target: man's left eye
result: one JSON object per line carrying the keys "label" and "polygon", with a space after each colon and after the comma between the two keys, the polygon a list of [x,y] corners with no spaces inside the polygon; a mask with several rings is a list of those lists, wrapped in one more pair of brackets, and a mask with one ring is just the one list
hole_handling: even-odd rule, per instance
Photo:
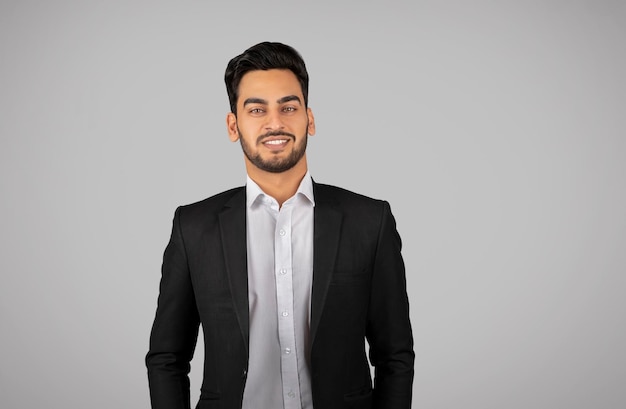
{"label": "man's left eye", "polygon": [[284,106],[283,111],[288,112],[292,112],[296,110],[296,108],[294,107],[285,107]]}

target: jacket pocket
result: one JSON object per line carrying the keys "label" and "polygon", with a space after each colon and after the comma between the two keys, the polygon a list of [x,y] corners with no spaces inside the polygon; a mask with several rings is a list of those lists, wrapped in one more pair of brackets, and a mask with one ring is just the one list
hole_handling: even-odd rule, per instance
{"label": "jacket pocket", "polygon": [[220,399],[220,395],[221,396],[219,392],[207,391],[201,391],[200,398],[200,400],[211,400]]}
{"label": "jacket pocket", "polygon": [[349,408],[358,409],[371,409],[372,407],[373,391],[370,387],[366,387],[344,395],[344,400],[347,404]]}
{"label": "jacket pocket", "polygon": [[215,392],[207,391],[202,391],[198,402],[195,409],[216,409],[220,407],[220,394]]}
{"label": "jacket pocket", "polygon": [[358,271],[343,271],[339,270],[334,272],[331,281],[330,285],[346,285],[365,284],[369,283],[370,276],[369,271],[365,270]]}

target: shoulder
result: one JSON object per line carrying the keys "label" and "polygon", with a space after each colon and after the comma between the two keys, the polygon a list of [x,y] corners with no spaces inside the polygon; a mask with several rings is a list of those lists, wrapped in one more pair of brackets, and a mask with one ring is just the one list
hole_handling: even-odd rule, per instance
{"label": "shoulder", "polygon": [[314,183],[314,197],[316,209],[321,210],[321,209],[332,208],[340,212],[343,216],[345,221],[352,221],[356,223],[362,223],[378,225],[384,221],[388,216],[392,216],[389,203],[385,200],[369,197],[340,187],[329,185]]}
{"label": "shoulder", "polygon": [[226,207],[239,205],[241,206],[245,206],[245,187],[241,186],[217,194],[197,202],[180,206],[176,211],[177,215],[182,218],[190,220],[207,219],[205,218],[215,217]]}
{"label": "shoulder", "polygon": [[[329,217],[333,220],[340,222],[345,232],[350,232],[349,237],[366,238],[379,238],[383,234],[393,233],[393,237],[399,240],[396,228],[395,218],[387,201],[366,196],[340,187],[314,183],[315,213],[323,218]],[[340,218],[333,218],[332,213],[340,215]]]}
{"label": "shoulder", "polygon": [[245,193],[245,187],[240,186],[222,192],[197,202],[181,206],[183,208],[188,210],[192,210],[198,208],[204,209],[214,207],[222,207],[238,195]]}
{"label": "shoulder", "polygon": [[334,205],[361,208],[374,208],[379,209],[382,207],[388,206],[388,203],[384,200],[374,198],[363,195],[344,188],[325,184],[314,183],[314,193],[316,202],[336,204]]}

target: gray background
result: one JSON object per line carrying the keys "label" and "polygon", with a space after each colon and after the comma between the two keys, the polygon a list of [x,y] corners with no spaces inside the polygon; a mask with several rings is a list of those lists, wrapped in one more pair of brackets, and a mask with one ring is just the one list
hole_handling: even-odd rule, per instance
{"label": "gray background", "polygon": [[[224,120],[228,105],[222,78],[227,60],[263,39],[290,43],[303,54],[311,75],[310,104],[316,114],[318,134],[310,140],[309,165],[315,179],[390,201],[403,238],[416,346],[415,408],[626,408],[625,298],[626,278],[626,135],[626,8],[623,1],[329,1],[325,2],[93,1],[0,1],[0,408],[147,408],[149,404],[144,359],[156,303],[162,253],[169,237],[174,208],[244,183],[244,166],[239,146],[228,141]],[[194,404],[199,392],[200,370],[197,364],[192,372]]]}

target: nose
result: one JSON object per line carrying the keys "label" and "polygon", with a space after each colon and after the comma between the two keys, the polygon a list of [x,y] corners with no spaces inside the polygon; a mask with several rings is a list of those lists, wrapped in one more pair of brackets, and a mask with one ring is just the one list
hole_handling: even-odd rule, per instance
{"label": "nose", "polygon": [[265,129],[269,131],[283,129],[284,126],[281,119],[280,112],[277,110],[269,110],[267,116],[266,115],[267,120],[265,125]]}

